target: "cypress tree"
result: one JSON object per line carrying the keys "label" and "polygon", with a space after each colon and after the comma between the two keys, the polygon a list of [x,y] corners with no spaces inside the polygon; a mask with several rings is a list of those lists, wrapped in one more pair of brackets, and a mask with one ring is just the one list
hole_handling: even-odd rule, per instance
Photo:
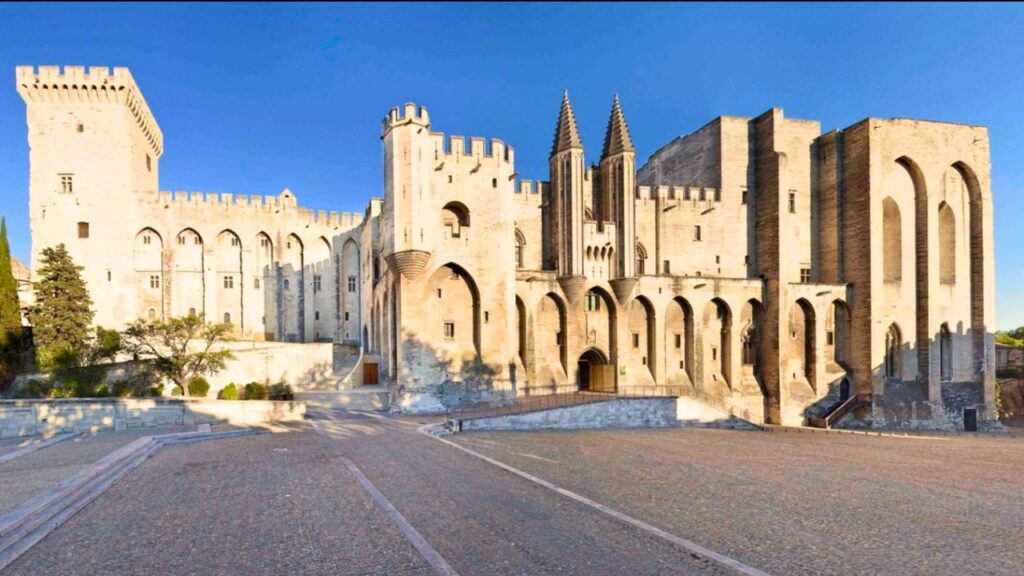
{"label": "cypress tree", "polygon": [[43,249],[41,263],[36,275],[38,279],[33,285],[36,301],[27,313],[33,328],[33,338],[36,348],[37,363],[43,370],[77,365],[88,351],[90,326],[93,318],[92,305],[85,283],[81,275],[82,267],[75,264],[63,244]]}
{"label": "cypress tree", "polygon": [[0,386],[5,387],[13,376],[15,370],[19,363],[21,331],[21,318],[16,281],[13,274],[5,218],[0,218]]}

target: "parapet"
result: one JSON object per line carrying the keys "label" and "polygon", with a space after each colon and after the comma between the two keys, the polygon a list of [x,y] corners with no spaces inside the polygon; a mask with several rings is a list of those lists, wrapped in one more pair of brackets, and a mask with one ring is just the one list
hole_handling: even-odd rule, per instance
{"label": "parapet", "polygon": [[425,127],[429,128],[430,122],[428,111],[426,107],[417,105],[411,102],[407,102],[402,108],[396,107],[392,108],[382,121],[382,132],[385,133],[392,128],[401,125],[411,123],[416,123]]}
{"label": "parapet", "polygon": [[138,86],[127,68],[121,67],[109,68],[105,66],[92,66],[87,69],[82,66],[39,66],[38,70],[33,66],[17,66],[16,71],[16,87],[26,104],[51,104],[64,105],[106,103],[124,104],[131,112],[156,157],[161,156],[163,151],[163,135]]}
{"label": "parapet", "polygon": [[719,189],[699,186],[665,185],[652,186],[643,185],[636,188],[636,198],[640,200],[653,200],[657,199],[666,200],[700,202],[721,202],[721,197]]}
{"label": "parapet", "polygon": [[195,208],[207,212],[215,209],[236,210],[241,214],[246,214],[256,218],[264,214],[278,219],[282,213],[293,213],[298,220],[305,224],[329,227],[341,230],[348,230],[361,224],[364,215],[358,213],[340,212],[308,209],[299,207],[293,194],[286,190],[277,196],[267,196],[220,193],[212,193],[177,191],[160,191],[156,199],[167,209],[176,208]]}
{"label": "parapet", "polygon": [[443,133],[432,132],[431,136],[435,139],[435,159],[440,160],[451,160],[457,163],[464,159],[474,159],[482,163],[486,159],[492,160],[494,164],[503,163],[514,165],[514,148],[505,144],[502,140],[495,138],[489,140],[479,137],[469,137],[469,149],[466,148],[466,137],[457,135],[450,135],[446,137]]}

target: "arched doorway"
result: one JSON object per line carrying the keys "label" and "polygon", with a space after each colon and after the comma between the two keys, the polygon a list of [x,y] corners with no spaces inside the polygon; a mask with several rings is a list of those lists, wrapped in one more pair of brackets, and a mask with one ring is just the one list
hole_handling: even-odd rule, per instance
{"label": "arched doorway", "polygon": [[595,348],[589,348],[579,357],[577,369],[577,382],[579,390],[598,392],[615,392],[614,366],[609,364],[606,356],[599,350]]}
{"label": "arched doorway", "polygon": [[851,395],[851,389],[849,380],[847,378],[843,378],[841,382],[839,387],[840,399],[841,402],[849,399]]}

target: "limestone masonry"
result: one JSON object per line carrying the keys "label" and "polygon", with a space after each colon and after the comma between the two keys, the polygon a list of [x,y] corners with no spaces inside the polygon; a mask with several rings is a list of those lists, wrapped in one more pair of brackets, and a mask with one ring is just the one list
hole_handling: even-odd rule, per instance
{"label": "limestone masonry", "polygon": [[160,191],[158,181],[164,134],[127,68],[18,67],[16,87],[27,105],[33,271],[43,248],[63,242],[84,270],[99,324],[118,328],[140,317],[153,319],[197,313],[231,324],[238,339],[343,343],[360,347],[361,381],[387,383],[396,409],[425,412],[472,402],[586,389],[631,394],[655,388],[701,397],[772,423],[800,424],[833,415],[844,401],[851,425],[952,427],[971,419],[991,421],[994,379],[994,312],[992,211],[988,133],[984,127],[905,119],[869,119],[823,134],[817,121],[787,118],[778,107],[753,118],[722,117],[661,147],[639,168],[622,106],[614,99],[598,164],[588,164],[567,93],[560,104],[547,181],[518,180],[513,148],[503,142],[435,133],[426,108],[408,103],[383,118],[384,197],[371,199],[363,215],[304,210],[289,189],[274,197]]}

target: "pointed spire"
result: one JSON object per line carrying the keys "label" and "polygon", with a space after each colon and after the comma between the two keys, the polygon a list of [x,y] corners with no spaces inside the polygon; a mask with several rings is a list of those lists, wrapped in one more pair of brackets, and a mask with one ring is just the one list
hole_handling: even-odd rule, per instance
{"label": "pointed spire", "polygon": [[564,93],[551,155],[572,148],[582,148],[583,146],[580,138],[571,104],[566,90]]}
{"label": "pointed spire", "polygon": [[608,127],[606,132],[602,157],[603,158],[616,154],[624,152],[635,152],[631,139],[626,121],[620,105],[618,96],[616,93],[614,100]]}

